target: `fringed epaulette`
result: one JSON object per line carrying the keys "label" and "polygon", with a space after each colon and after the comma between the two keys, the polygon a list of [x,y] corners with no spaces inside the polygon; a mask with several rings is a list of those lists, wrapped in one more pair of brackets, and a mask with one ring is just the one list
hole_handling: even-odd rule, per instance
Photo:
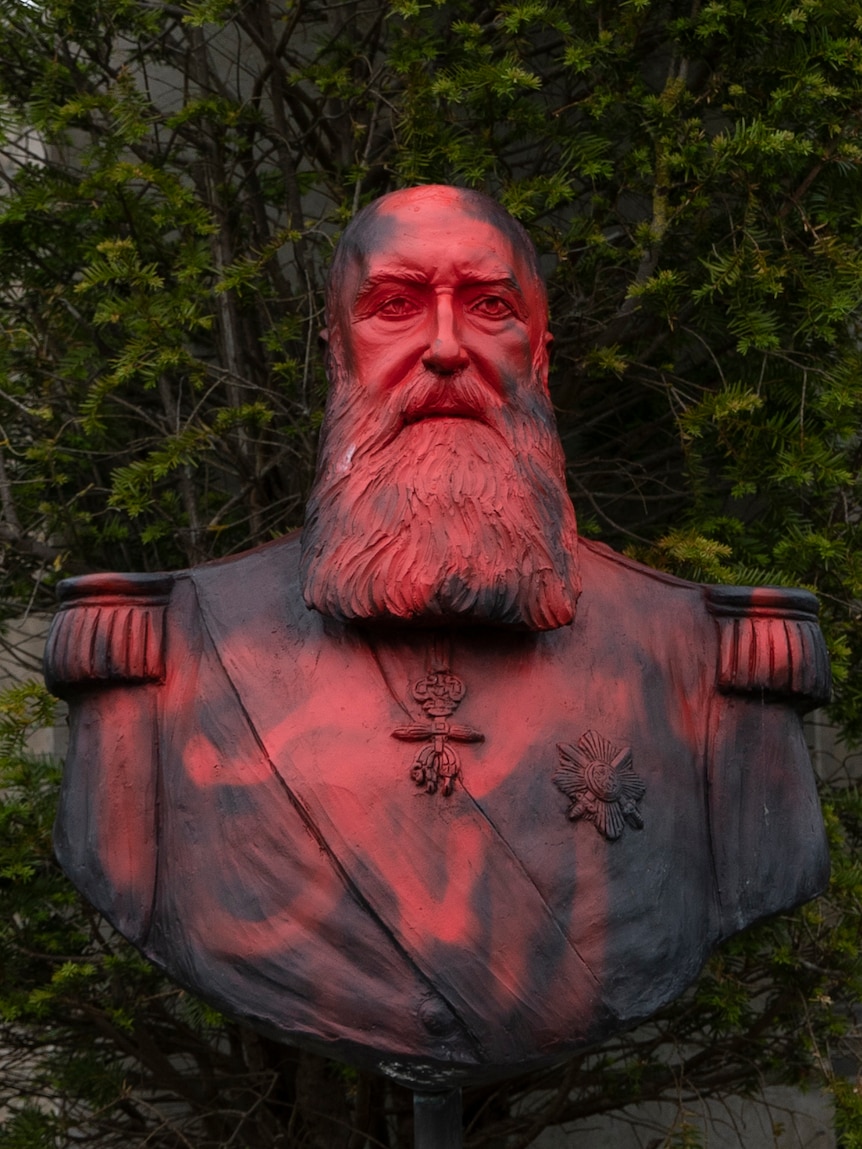
{"label": "fringed epaulette", "polygon": [[706,588],[707,607],[716,620],[720,635],[717,683],[722,692],[745,693],[758,692],[765,696],[790,698],[809,709],[828,701],[831,693],[831,676],[828,653],[817,619],[819,607],[815,595],[803,590],[768,587],[713,586]]}
{"label": "fringed epaulette", "polygon": [[96,574],[62,581],[58,588],[60,607],[50,629],[45,652],[45,676],[48,687],[55,693],[63,693],[64,689],[101,684],[158,682],[164,678],[164,615],[173,580],[169,574]]}

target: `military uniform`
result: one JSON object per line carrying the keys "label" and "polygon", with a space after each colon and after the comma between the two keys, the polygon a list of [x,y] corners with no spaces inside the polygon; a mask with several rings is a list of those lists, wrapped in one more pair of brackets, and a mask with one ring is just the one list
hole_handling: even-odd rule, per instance
{"label": "military uniform", "polygon": [[295,535],[225,561],[170,575],[94,575],[66,582],[45,658],[48,685],[71,704],[71,740],[55,837],[58,858],[77,888],[140,950],[186,987],[269,1033],[424,1086],[494,1077],[593,1043],[650,1015],[686,989],[717,942],[756,920],[799,904],[822,890],[829,874],[826,844],[800,716],[829,697],[829,669],[812,594],[772,588],[704,587],[655,572],[594,543],[579,542],[582,594],[572,626],[537,634],[477,628],[446,632],[341,625],[305,608],[298,580],[299,538]]}

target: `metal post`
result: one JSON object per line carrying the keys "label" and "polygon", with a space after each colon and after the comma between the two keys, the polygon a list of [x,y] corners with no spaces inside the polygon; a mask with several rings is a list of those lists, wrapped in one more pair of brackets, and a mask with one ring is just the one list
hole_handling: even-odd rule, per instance
{"label": "metal post", "polygon": [[430,1092],[414,1091],[414,1149],[463,1149],[462,1111],[462,1096],[460,1087],[443,1092]]}

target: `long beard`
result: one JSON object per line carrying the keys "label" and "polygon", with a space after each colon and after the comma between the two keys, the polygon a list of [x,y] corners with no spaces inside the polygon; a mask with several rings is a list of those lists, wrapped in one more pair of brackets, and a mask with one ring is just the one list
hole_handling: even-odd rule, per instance
{"label": "long beard", "polygon": [[575,517],[563,480],[562,455],[548,398],[539,384],[519,388],[519,406],[500,405],[481,383],[467,375],[441,378],[426,373],[398,390],[383,408],[370,409],[361,387],[350,383],[330,360],[334,386],[332,408],[327,418],[316,483],[309,504],[302,541],[302,587],[307,605],[335,619],[422,624],[470,622],[549,630],[572,622],[578,591]]}

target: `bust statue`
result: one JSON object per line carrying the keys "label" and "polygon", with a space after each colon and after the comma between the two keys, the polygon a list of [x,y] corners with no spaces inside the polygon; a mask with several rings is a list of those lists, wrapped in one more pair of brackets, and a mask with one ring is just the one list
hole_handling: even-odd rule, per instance
{"label": "bust statue", "polygon": [[578,537],[547,387],[547,304],[533,249],[523,229],[496,203],[477,193],[432,186],[393,192],[361,211],[343,233],[328,280],[327,367],[332,388],[305,530],[226,560],[168,574],[96,574],[64,582],[46,656],[47,682],[70,703],[71,739],[55,836],[57,855],[70,878],[115,927],[177,982],[270,1035],[430,1088],[486,1080],[545,1063],[637,1023],[685,990],[717,943],[750,923],[817,895],[828,876],[827,848],[800,716],[829,697],[829,669],[812,594],[777,588],[708,587],[668,576]]}

